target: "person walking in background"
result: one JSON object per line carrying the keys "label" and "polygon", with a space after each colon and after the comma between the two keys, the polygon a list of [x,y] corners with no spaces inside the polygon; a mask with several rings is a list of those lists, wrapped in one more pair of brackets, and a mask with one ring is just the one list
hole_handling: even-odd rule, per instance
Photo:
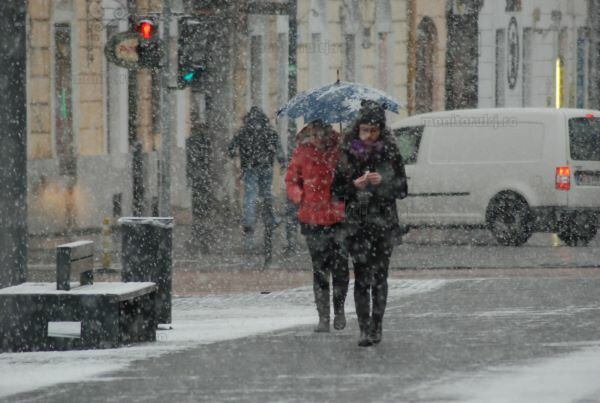
{"label": "person walking in background", "polygon": [[251,253],[254,248],[254,241],[253,236],[256,223],[256,204],[258,195],[262,198],[264,208],[263,213],[265,228],[271,229],[279,223],[273,205],[273,198],[271,189],[273,176],[273,165],[275,157],[283,169],[285,166],[285,158],[278,134],[271,125],[267,116],[257,107],[252,107],[244,118],[243,125],[237,132],[229,145],[228,150],[230,157],[234,158],[239,155],[243,177],[244,187],[243,214],[244,248],[245,253]]}
{"label": "person walking in background", "polygon": [[197,248],[204,254],[209,252],[209,246],[212,242],[210,235],[211,231],[208,228],[209,211],[210,179],[209,171],[211,150],[211,143],[208,133],[208,126],[193,119],[190,136],[186,140],[186,171],[187,183],[191,190],[192,218],[192,244],[194,248]]}
{"label": "person walking in background", "polygon": [[292,156],[285,179],[288,198],[299,207],[298,216],[302,233],[305,237],[312,260],[313,270],[313,286],[319,321],[315,332],[330,332],[330,276],[332,283],[334,314],[334,328],[341,331],[346,325],[344,309],[349,280],[347,249],[345,243],[345,236],[341,230],[344,210],[343,202],[331,200],[331,185],[339,154],[340,135],[321,121],[313,121],[301,130],[296,138],[297,144]]}
{"label": "person walking in background", "polygon": [[386,127],[385,109],[374,101],[363,101],[358,117],[347,133],[332,185],[333,196],[346,202],[345,221],[348,232],[349,253],[352,258],[355,275],[354,296],[360,331],[359,346],[369,346],[382,340],[382,323],[387,301],[388,287],[387,279],[390,260],[393,249],[391,234],[398,223],[396,200],[407,197],[407,184],[403,160],[390,132]]}

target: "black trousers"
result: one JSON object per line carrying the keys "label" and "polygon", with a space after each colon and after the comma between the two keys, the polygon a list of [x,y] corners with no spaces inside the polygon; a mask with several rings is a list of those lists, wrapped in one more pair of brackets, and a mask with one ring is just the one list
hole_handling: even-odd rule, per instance
{"label": "black trousers", "polygon": [[387,280],[390,261],[393,249],[393,245],[391,241],[391,230],[373,225],[366,225],[361,227],[354,229],[348,238],[348,246],[354,269],[355,277],[354,295],[357,315],[361,329],[368,325],[371,319],[375,322],[381,322],[385,312],[387,302],[388,288]]}
{"label": "black trousers", "polygon": [[330,275],[332,279],[333,302],[334,312],[339,312],[343,309],[348,289],[349,281],[348,255],[346,243],[346,237],[339,224],[331,226],[322,226],[301,224],[301,229],[305,237],[312,261],[313,269],[313,285],[318,312],[329,317],[329,303]]}

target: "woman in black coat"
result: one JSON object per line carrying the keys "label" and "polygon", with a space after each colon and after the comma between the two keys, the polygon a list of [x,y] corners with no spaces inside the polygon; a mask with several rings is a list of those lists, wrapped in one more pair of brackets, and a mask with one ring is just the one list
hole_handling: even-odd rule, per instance
{"label": "woman in black coat", "polygon": [[398,216],[396,206],[396,199],[401,199],[407,196],[407,185],[403,160],[390,132],[386,127],[385,109],[374,101],[363,101],[359,116],[346,135],[342,154],[338,162],[332,186],[332,195],[346,202],[345,217],[345,226],[348,232],[348,245],[355,273],[355,285],[354,294],[356,309],[360,330],[359,346],[369,346],[382,340],[382,322],[386,305],[388,288],[387,281],[389,264],[393,248],[391,240],[393,231],[398,225]]}

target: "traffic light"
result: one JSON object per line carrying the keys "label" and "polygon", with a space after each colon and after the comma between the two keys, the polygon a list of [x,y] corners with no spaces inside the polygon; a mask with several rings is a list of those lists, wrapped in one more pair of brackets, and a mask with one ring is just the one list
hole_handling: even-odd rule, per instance
{"label": "traffic light", "polygon": [[137,50],[138,56],[138,64],[142,67],[160,67],[163,54],[162,43],[158,37],[157,26],[153,20],[149,18],[143,18],[138,21],[136,25],[136,32],[139,34]]}
{"label": "traffic light", "polygon": [[138,22],[137,29],[141,36],[143,40],[151,40],[155,30],[155,28],[154,24],[151,20],[145,19]]}
{"label": "traffic light", "polygon": [[178,87],[181,89],[191,85],[199,85],[205,75],[207,69],[206,50],[206,38],[201,21],[192,17],[184,17],[179,20],[178,57]]}

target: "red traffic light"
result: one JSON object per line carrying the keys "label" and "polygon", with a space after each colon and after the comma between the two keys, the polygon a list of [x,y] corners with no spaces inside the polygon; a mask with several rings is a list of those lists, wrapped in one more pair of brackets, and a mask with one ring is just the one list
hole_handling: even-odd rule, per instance
{"label": "red traffic light", "polygon": [[138,23],[137,30],[141,34],[142,38],[146,40],[150,40],[151,39],[154,32],[154,24],[149,20],[143,20]]}

